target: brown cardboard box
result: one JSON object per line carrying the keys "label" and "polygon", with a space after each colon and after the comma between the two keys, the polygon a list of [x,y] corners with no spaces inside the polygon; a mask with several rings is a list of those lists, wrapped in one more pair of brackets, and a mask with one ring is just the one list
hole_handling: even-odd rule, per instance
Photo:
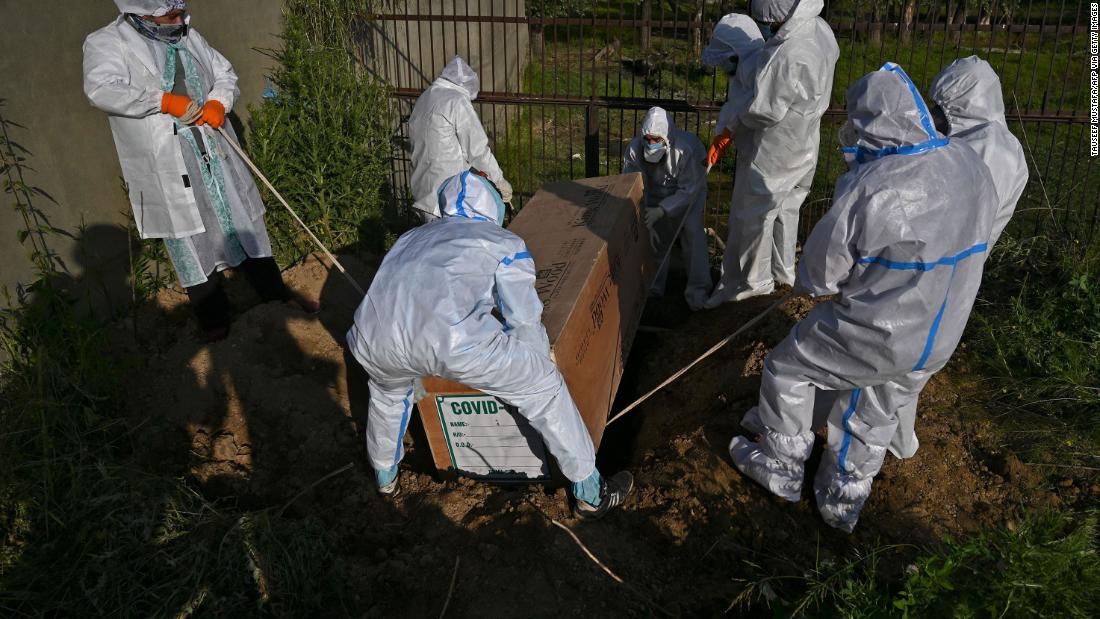
{"label": "brown cardboard box", "polygon": [[[639,207],[644,187],[640,173],[545,184],[508,228],[524,239],[537,267],[536,289],[544,306],[543,319],[553,354],[597,448],[600,442],[644,306],[653,271],[649,238]],[[488,468],[477,467],[481,476],[508,479],[508,470],[520,473],[519,478],[545,478],[550,470],[544,466],[536,467],[531,455],[545,460],[544,448],[516,412],[492,406],[478,392],[458,384],[433,377],[423,381],[427,394],[418,404],[436,465],[440,470],[457,469],[470,472],[464,465],[474,452]],[[496,441],[493,448],[474,445],[471,437]],[[512,448],[497,448],[503,441]]]}

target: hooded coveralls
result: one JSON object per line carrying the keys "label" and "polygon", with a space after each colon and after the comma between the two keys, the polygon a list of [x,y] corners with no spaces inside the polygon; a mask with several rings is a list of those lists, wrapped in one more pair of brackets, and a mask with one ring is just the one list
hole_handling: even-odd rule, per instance
{"label": "hooded coveralls", "polygon": [[943,111],[949,123],[949,134],[952,139],[963,141],[979,154],[990,170],[999,198],[999,202],[989,243],[992,248],[1008,224],[1028,181],[1029,174],[1024,151],[1019,141],[1009,130],[1006,119],[1001,83],[996,73],[988,63],[976,56],[957,60],[942,71],[934,80],[929,95]]}
{"label": "hooded coveralls", "polygon": [[[409,231],[400,238],[386,256],[358,310],[346,338],[352,353],[369,375],[370,398],[367,437],[368,457],[376,471],[392,470],[402,458],[402,441],[414,403],[414,380],[427,375],[455,380],[514,405],[541,435],[566,478],[581,483],[595,472],[594,446],[560,372],[549,356],[549,342],[541,321],[542,305],[535,290],[536,268],[522,239],[501,227],[504,205],[494,189],[483,179],[468,171],[444,182],[437,195],[443,218]],[[491,314],[497,307],[505,324]]]}
{"label": "hooded coveralls", "polygon": [[[640,134],[631,141],[624,156],[623,173],[639,172],[643,175],[645,208],[662,208],[665,220],[676,223],[669,227],[679,230],[683,259],[687,272],[687,283],[684,295],[691,310],[701,310],[709,294],[712,283],[703,221],[707,192],[705,171],[706,151],[697,137],[675,127],[670,115],[662,108],[654,107],[649,110],[643,120]],[[667,151],[660,161],[654,163],[646,162],[643,155],[646,144],[645,135],[659,136],[667,145]],[[669,259],[664,257],[652,287],[654,293],[663,294],[667,277]],[[675,238],[660,239],[662,247],[671,247]]]}
{"label": "hooded coveralls", "polygon": [[[135,223],[142,238],[163,238],[181,285],[187,288],[204,328],[223,326],[228,323],[228,304],[215,273],[244,263],[248,275],[265,299],[284,299],[289,296],[274,260],[263,218],[264,207],[250,172],[225,142],[225,138],[209,126],[187,126],[159,110],[164,92],[186,95],[199,104],[216,99],[229,111],[238,97],[237,76],[229,62],[192,27],[179,43],[169,44],[142,36],[123,14],[112,23],[90,34],[84,44],[84,91],[93,106],[107,113],[133,209]],[[169,7],[167,2],[119,2],[119,6],[164,14]],[[232,126],[227,122],[222,128],[236,140]]]}
{"label": "hooded coveralls", "polygon": [[750,410],[741,424],[763,435],[759,444],[735,436],[730,453],[740,470],[778,495],[792,501],[799,501],[804,471],[813,443],[812,423],[815,397],[833,397],[828,419],[828,445],[815,481],[815,494],[821,515],[831,525],[851,532],[895,434],[909,439],[908,456],[917,448],[913,427],[918,395],[929,378],[946,364],[960,340],[980,284],[997,197],[989,171],[969,145],[939,136],[915,86],[896,65],[889,64],[855,83],[848,91],[849,116],[859,138],[851,153],[857,165],[838,181],[832,208],[811,232],[800,265],[796,288],[813,296],[839,295],[837,299],[818,304],[765,359],[758,407]]}
{"label": "hooded coveralls", "polygon": [[741,291],[769,292],[776,284],[793,284],[795,277],[795,252],[799,211],[810,190],[818,158],[820,121],[829,104],[839,47],[828,24],[819,17],[824,0],[776,0],[754,0],[751,7],[754,20],[785,23],[752,58],[755,97],[739,118],[740,125],[734,135],[738,153],[732,200],[730,234],[722,267],[722,278],[708,305],[712,307],[729,300]]}
{"label": "hooded coveralls", "polygon": [[414,207],[426,221],[440,217],[437,194],[440,185],[443,181],[472,167],[484,173],[499,189],[505,202],[511,202],[512,190],[489,147],[488,139],[483,126],[472,104],[479,92],[479,77],[457,54],[447,65],[436,80],[418,98],[409,117],[409,134],[411,146],[411,190],[415,201]]}

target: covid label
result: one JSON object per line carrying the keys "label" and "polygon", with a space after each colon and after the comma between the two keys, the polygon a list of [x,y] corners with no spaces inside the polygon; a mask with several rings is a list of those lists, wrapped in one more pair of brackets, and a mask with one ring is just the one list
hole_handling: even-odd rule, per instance
{"label": "covid label", "polygon": [[446,438],[452,465],[456,470],[466,474],[500,480],[540,480],[550,477],[544,442],[526,420],[493,396],[480,395],[443,395],[435,397],[437,407]]}

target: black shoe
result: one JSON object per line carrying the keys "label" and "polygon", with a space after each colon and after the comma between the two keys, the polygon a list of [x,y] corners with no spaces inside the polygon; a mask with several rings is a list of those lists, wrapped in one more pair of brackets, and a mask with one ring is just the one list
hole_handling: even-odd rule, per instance
{"label": "black shoe", "polygon": [[614,508],[622,504],[633,489],[633,475],[627,471],[622,471],[609,478],[601,478],[600,501],[599,506],[594,506],[579,499],[575,501],[574,513],[579,519],[597,519],[601,518]]}

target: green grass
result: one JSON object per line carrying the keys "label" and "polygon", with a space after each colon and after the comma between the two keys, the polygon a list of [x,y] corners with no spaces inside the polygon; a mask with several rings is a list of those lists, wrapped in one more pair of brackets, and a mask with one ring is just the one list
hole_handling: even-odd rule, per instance
{"label": "green grass", "polygon": [[1083,247],[1078,243],[1053,240],[1047,237],[1017,238],[1009,234],[998,243],[987,264],[985,280],[969,328],[970,356],[984,378],[989,409],[1003,412],[996,421],[1009,446],[1032,462],[1062,466],[1062,472],[1086,473],[1097,466],[1100,434],[1100,340],[1100,249]]}
{"label": "green grass", "polygon": [[[1056,617],[1079,618],[1092,617],[1100,606],[1100,557],[1097,553],[1097,521],[1093,515],[1079,520],[1065,514],[1037,513],[1017,525],[1007,525],[965,540],[947,539],[940,548],[920,553],[911,563],[904,559],[915,549],[902,546],[880,546],[836,562],[821,562],[800,574],[763,574],[749,582],[730,608],[747,606],[759,614],[765,606],[777,617],[799,617],[806,616],[860,618],[883,617]],[[899,560],[910,563],[899,576],[886,572],[884,563],[897,564]]]}

